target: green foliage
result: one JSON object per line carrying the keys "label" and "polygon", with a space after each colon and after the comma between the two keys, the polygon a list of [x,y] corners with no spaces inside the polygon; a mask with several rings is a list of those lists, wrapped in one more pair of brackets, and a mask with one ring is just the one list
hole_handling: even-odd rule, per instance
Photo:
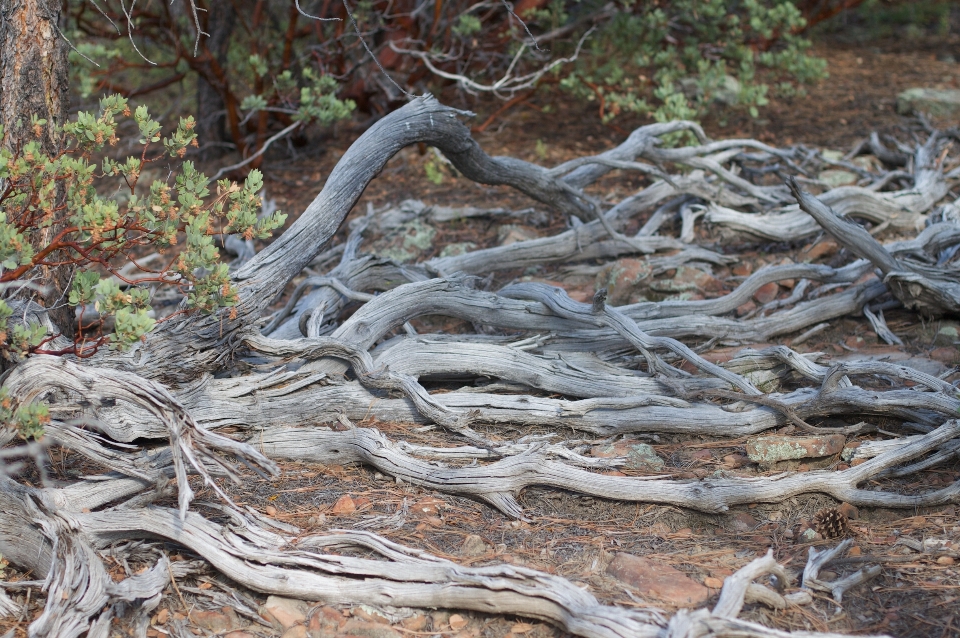
{"label": "green foliage", "polygon": [[[769,87],[765,80],[774,79],[782,92],[797,91],[796,86],[825,77],[825,62],[807,54],[811,43],[795,34],[803,28],[805,21],[794,4],[786,0],[745,0],[735,3],[725,0],[679,0],[671,3],[640,3],[626,5],[593,37],[573,70],[561,74],[560,85],[578,97],[591,101],[602,100],[602,118],[608,122],[624,112],[649,115],[658,121],[699,118],[716,103],[747,110],[756,118],[759,108],[768,103]],[[767,45],[775,41],[775,45],[766,51]]]}
{"label": "green foliage", "polygon": [[895,2],[880,0],[867,0],[858,7],[835,17],[817,26],[818,33],[834,33],[843,39],[863,42],[885,38],[898,37],[915,40],[925,37],[946,37],[956,29],[956,14],[950,13],[957,3],[953,0],[915,0]]}
{"label": "green foliage", "polygon": [[309,69],[305,69],[303,75],[307,84],[300,89],[300,104],[293,119],[305,122],[315,121],[323,125],[327,125],[335,121],[347,118],[355,109],[357,104],[352,100],[341,100],[336,97],[336,91],[338,85],[335,79],[327,75],[316,75]]}
{"label": "green foliage", "polygon": [[430,155],[424,164],[424,170],[428,181],[436,185],[439,185],[443,183],[445,178],[445,174],[442,161],[432,154]]}
{"label": "green foliage", "polygon": [[[25,405],[13,410],[13,402],[7,389],[3,386],[0,390],[0,426],[15,430],[23,440],[32,439],[41,439],[44,433],[44,425],[50,422],[49,410],[48,405],[41,403],[36,403]],[[4,565],[0,561],[0,574]]]}
{"label": "green foliage", "polygon": [[[177,128],[166,138],[146,106],[139,106],[132,115],[125,99],[117,95],[102,99],[98,113],[79,112],[75,121],[63,125],[67,148],[57,157],[44,156],[35,142],[27,142],[17,154],[0,148],[0,176],[9,186],[0,197],[0,282],[12,282],[27,276],[33,267],[73,262],[77,267],[67,301],[73,306],[93,306],[100,318],[92,333],[77,335],[78,351],[108,343],[115,348],[128,348],[154,327],[148,285],[166,285],[177,281],[191,307],[208,313],[237,304],[238,298],[213,238],[225,232],[264,240],[286,220],[280,212],[260,220],[262,174],[253,170],[242,185],[222,180],[211,197],[207,178],[189,161],[182,163],[171,184],[161,179],[137,186],[145,166],[162,160],[167,163],[181,159],[189,146],[196,145],[193,117],[180,118]],[[99,171],[92,155],[117,142],[118,117],[134,119],[143,151],[124,160],[103,159]],[[14,325],[9,334],[0,332],[0,347],[21,356],[37,349],[48,338],[42,325]],[[163,271],[120,276],[120,270],[145,249],[162,252],[178,250]],[[41,228],[50,226],[59,217],[68,227],[49,244],[32,246],[27,238]],[[99,193],[117,190],[117,186],[126,187],[130,193],[125,203]],[[0,300],[0,325],[6,326],[12,310]],[[101,334],[105,320],[112,317],[114,327],[111,335]],[[64,193],[65,205],[58,204],[58,193]],[[32,126],[41,128],[47,124],[36,120]]]}
{"label": "green foliage", "polygon": [[[242,0],[233,7],[240,14],[226,42],[226,52],[211,49],[210,35],[205,34],[195,42],[195,25],[186,13],[167,11],[163,3],[138,7],[138,19],[131,23],[116,2],[96,6],[80,4],[69,15],[65,34],[76,46],[70,57],[71,83],[85,99],[107,86],[111,90],[133,90],[146,88],[156,112],[171,106],[163,93],[173,82],[189,93],[195,89],[199,74],[218,95],[228,113],[227,122],[237,122],[265,110],[271,125],[290,126],[290,117],[305,124],[325,126],[350,116],[356,103],[336,97],[341,85],[334,79],[329,60],[317,55],[313,29],[303,30],[304,17],[277,9],[261,12],[252,3]],[[227,132],[243,153],[253,153],[259,148],[247,149],[246,129],[228,125]],[[358,2],[356,9],[358,17],[378,18],[371,3]],[[155,144],[156,130],[141,129],[141,139]],[[256,27],[250,28],[250,13],[260,13]],[[138,124],[152,121],[135,115]],[[300,22],[300,28],[292,28],[291,20]],[[205,139],[202,143],[227,141]]]}
{"label": "green foliage", "polygon": [[479,18],[469,13],[459,15],[457,24],[452,27],[452,31],[456,34],[465,38],[479,33],[482,29],[482,24]]}

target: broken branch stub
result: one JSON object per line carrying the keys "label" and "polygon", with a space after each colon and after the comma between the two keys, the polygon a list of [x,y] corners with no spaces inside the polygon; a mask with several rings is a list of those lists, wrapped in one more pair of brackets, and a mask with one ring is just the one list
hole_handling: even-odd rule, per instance
{"label": "broken branch stub", "polygon": [[885,283],[890,287],[891,291],[906,307],[928,316],[938,316],[944,314],[960,314],[960,285],[955,278],[945,279],[930,273],[917,272],[908,262],[900,260],[892,255],[862,227],[852,221],[840,217],[832,209],[817,198],[802,190],[796,180],[791,177],[786,181],[802,210],[811,216],[841,244],[857,255],[871,261],[883,274]]}

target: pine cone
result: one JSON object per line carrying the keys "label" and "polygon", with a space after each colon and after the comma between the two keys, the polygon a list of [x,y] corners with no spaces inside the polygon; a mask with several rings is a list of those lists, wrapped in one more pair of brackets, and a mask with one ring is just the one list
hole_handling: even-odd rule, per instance
{"label": "pine cone", "polygon": [[837,508],[826,508],[817,512],[814,516],[813,521],[813,525],[817,532],[821,534],[824,538],[841,538],[846,536],[850,533],[847,516]]}

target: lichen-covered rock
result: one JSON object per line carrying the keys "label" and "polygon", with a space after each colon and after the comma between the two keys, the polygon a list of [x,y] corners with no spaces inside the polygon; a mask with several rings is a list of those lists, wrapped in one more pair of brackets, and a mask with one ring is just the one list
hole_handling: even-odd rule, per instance
{"label": "lichen-covered rock", "polygon": [[473,242],[461,242],[449,244],[444,247],[439,255],[440,258],[462,255],[477,248],[477,244]]}
{"label": "lichen-covered rock", "polygon": [[375,254],[399,263],[409,262],[417,258],[431,247],[437,231],[434,227],[416,218],[398,226],[395,230],[389,233],[373,244],[372,248]]}
{"label": "lichen-covered rock", "polygon": [[844,449],[845,439],[843,435],[835,434],[819,436],[790,436],[772,435],[756,437],[748,440],[745,447],[750,460],[757,463],[770,464],[780,461],[831,456],[839,453]]}
{"label": "lichen-covered rock", "polygon": [[838,169],[829,169],[821,172],[818,177],[820,181],[824,182],[831,188],[849,185],[855,185],[858,180],[858,174],[849,171]]}
{"label": "lichen-covered rock", "polygon": [[899,94],[897,101],[897,110],[902,114],[908,114],[916,112],[926,113],[934,117],[943,118],[960,117],[960,90],[950,89],[912,88]]}
{"label": "lichen-covered rock", "polygon": [[658,472],[664,468],[665,461],[657,455],[654,449],[649,444],[632,441],[620,441],[613,444],[597,446],[593,448],[592,455],[596,457],[608,458],[625,457],[626,461],[624,468],[629,469]]}
{"label": "lichen-covered rock", "polygon": [[647,260],[626,258],[620,259],[605,267],[597,274],[595,286],[597,290],[608,289],[608,303],[615,306],[636,302],[642,299],[639,293],[644,282],[652,276],[653,271]]}
{"label": "lichen-covered rock", "polygon": [[663,292],[687,292],[694,291],[716,293],[723,291],[723,284],[710,274],[700,269],[688,266],[677,268],[673,278],[657,280],[649,284],[652,289]]}

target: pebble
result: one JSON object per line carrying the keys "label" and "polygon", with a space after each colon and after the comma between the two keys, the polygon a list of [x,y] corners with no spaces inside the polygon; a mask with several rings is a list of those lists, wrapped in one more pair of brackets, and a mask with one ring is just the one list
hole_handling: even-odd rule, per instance
{"label": "pebble", "polygon": [[268,620],[276,622],[285,630],[298,624],[303,624],[307,618],[308,604],[301,600],[275,596],[270,596],[260,610],[261,615]]}
{"label": "pebble", "polygon": [[656,598],[672,605],[688,607],[698,605],[706,601],[711,595],[707,587],[693,580],[673,567],[626,553],[617,553],[606,570],[608,574],[634,587],[644,595]]}

